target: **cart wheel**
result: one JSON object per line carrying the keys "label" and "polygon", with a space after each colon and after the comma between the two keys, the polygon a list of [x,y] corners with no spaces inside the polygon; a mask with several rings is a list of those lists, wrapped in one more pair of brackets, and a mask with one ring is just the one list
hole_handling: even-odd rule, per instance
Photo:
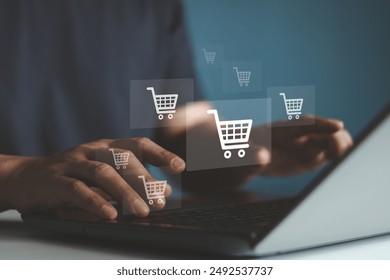
{"label": "cart wheel", "polygon": [[241,149],[238,151],[238,155],[241,159],[242,158],[245,156],[245,150]]}
{"label": "cart wheel", "polygon": [[168,117],[168,119],[172,119],[173,118],[173,114],[169,114]]}
{"label": "cart wheel", "polygon": [[117,164],[116,169],[119,170],[120,168],[119,164],[118,166]]}
{"label": "cart wheel", "polygon": [[248,85],[248,83],[245,83],[246,88]]}
{"label": "cart wheel", "polygon": [[230,158],[232,154],[231,151],[225,151],[224,153],[224,157],[227,159],[229,159]]}
{"label": "cart wheel", "polygon": [[244,86],[243,85],[243,83],[240,83],[240,87]]}
{"label": "cart wheel", "polygon": [[153,200],[149,200],[149,205],[153,205],[154,201]]}
{"label": "cart wheel", "polygon": [[299,115],[295,115],[295,118],[298,119],[301,117]]}
{"label": "cart wheel", "polygon": [[159,114],[158,117],[159,120],[162,120],[163,119],[163,115],[161,114]]}
{"label": "cart wheel", "polygon": [[125,165],[122,166],[124,170],[125,169],[128,167]]}
{"label": "cart wheel", "polygon": [[162,199],[158,199],[158,203],[161,204],[165,203],[164,202]]}
{"label": "cart wheel", "polygon": [[291,114],[290,116],[289,114],[288,119],[291,120],[292,118]]}

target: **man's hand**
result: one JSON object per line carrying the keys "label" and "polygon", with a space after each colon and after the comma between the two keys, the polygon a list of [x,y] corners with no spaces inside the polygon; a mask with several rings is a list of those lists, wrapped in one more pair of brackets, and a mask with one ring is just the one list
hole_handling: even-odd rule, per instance
{"label": "man's hand", "polygon": [[[352,138],[345,128],[342,122],[337,120],[310,116],[303,116],[301,121],[314,120],[314,125],[299,125],[300,120],[294,121],[296,126],[283,126],[283,123],[274,124],[272,128],[269,128],[263,126],[254,128],[252,132],[252,141],[259,146],[258,155],[259,163],[267,162],[267,156],[271,163],[269,164],[260,164],[259,172],[264,175],[281,176],[294,175],[315,169],[321,166],[328,160],[335,159],[343,155],[353,144]],[[256,143],[256,139],[260,138],[262,134],[268,133],[271,130],[272,149],[268,153],[261,147],[261,143]],[[291,121],[286,121],[285,124],[291,124]]]}
{"label": "man's hand", "polygon": [[[118,214],[116,210],[107,200],[111,198],[122,204],[123,208],[136,216],[147,216],[150,210],[148,206],[136,190],[140,183],[139,175],[144,175],[147,181],[156,181],[146,169],[142,163],[147,163],[160,167],[172,173],[181,173],[185,168],[185,162],[179,157],[161,147],[147,138],[131,138],[133,139],[110,140],[101,140],[77,146],[72,149],[49,157],[41,158],[12,157],[2,156],[2,163],[6,171],[1,174],[0,192],[6,201],[0,201],[8,208],[16,209],[22,213],[56,210],[65,207],[78,207],[104,219],[115,219]],[[119,174],[113,166],[113,159],[110,149],[112,148],[116,152],[130,152],[129,161],[123,176]],[[153,207],[160,208],[165,204],[160,204],[155,201]],[[168,196],[171,192],[171,188],[167,186],[165,195]]]}

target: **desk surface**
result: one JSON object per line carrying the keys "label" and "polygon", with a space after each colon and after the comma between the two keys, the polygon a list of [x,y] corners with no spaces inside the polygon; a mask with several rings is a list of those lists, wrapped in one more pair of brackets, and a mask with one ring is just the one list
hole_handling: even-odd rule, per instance
{"label": "desk surface", "polygon": [[[168,252],[166,250],[148,249],[137,247],[121,246],[117,244],[103,244],[100,242],[74,238],[72,237],[38,231],[32,229],[23,224],[17,211],[8,211],[0,214],[0,259],[206,259],[211,256],[188,253]],[[390,235],[387,235],[343,244],[335,245],[276,256],[267,258],[268,259],[282,259],[286,260],[301,259],[307,260],[310,259],[390,259]]]}

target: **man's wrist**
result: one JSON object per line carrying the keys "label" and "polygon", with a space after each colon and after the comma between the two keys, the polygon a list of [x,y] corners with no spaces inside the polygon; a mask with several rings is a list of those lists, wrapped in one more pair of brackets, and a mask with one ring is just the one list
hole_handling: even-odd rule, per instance
{"label": "man's wrist", "polygon": [[17,186],[16,179],[19,175],[21,170],[27,162],[34,158],[23,157],[19,156],[5,155],[0,155],[0,212],[3,211],[15,208],[14,205],[15,198],[17,194]]}

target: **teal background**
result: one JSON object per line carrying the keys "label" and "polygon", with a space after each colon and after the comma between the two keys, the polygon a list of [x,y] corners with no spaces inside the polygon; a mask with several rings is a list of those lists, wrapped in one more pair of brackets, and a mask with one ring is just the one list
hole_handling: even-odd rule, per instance
{"label": "teal background", "polygon": [[[189,32],[193,47],[201,45],[218,45],[223,47],[224,60],[260,60],[262,64],[262,92],[248,93],[246,98],[257,98],[266,97],[266,87],[312,85],[316,86],[316,111],[318,115],[341,119],[354,137],[358,133],[384,104],[390,101],[389,87],[390,75],[390,38],[389,34],[390,18],[390,1],[385,0],[363,1],[329,0],[323,1],[301,0],[184,0]],[[309,174],[282,179],[258,178],[247,186],[256,187],[271,196],[276,195],[294,194],[314,176],[315,172]],[[208,98],[212,100],[242,98],[242,95],[222,92],[220,84],[220,69],[210,69],[198,67],[198,76]]]}

